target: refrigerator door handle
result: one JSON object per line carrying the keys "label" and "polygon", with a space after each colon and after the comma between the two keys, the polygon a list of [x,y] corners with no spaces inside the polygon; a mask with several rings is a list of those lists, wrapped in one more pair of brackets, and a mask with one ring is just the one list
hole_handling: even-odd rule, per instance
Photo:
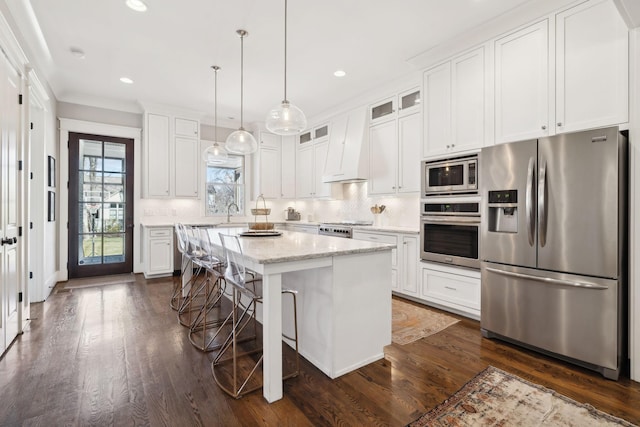
{"label": "refrigerator door handle", "polygon": [[535,227],[534,212],[533,208],[534,202],[533,198],[534,196],[533,188],[535,168],[535,161],[532,156],[529,160],[527,175],[525,210],[526,210],[526,216],[528,232],[528,239],[530,246],[534,246],[535,242],[534,240],[535,236]]}
{"label": "refrigerator door handle", "polygon": [[542,161],[539,174],[538,187],[538,210],[539,232],[539,241],[540,247],[544,247],[546,243],[547,220],[546,215],[546,200],[545,196],[546,192],[546,161]]}
{"label": "refrigerator door handle", "polygon": [[543,277],[526,274],[507,271],[489,267],[484,267],[487,271],[498,274],[516,278],[532,280],[552,284],[597,290],[605,290],[609,287],[594,283],[582,281],[574,281],[550,278],[548,277]]}

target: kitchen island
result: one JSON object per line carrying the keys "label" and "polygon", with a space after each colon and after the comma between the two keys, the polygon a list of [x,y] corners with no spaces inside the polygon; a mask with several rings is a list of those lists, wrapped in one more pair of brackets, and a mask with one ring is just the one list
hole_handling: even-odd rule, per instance
{"label": "kitchen island", "polygon": [[[270,403],[282,398],[282,330],[291,334],[293,325],[289,320],[293,317],[290,304],[282,305],[281,293],[282,287],[298,291],[298,325],[300,354],[332,379],[384,357],[384,346],[391,344],[391,252],[395,245],[294,232],[282,231],[282,235],[275,237],[240,237],[247,268],[263,275],[263,304],[257,315],[263,326],[264,376],[263,395]],[[209,235],[215,252],[222,250],[218,233],[238,235],[247,228],[209,228]]]}

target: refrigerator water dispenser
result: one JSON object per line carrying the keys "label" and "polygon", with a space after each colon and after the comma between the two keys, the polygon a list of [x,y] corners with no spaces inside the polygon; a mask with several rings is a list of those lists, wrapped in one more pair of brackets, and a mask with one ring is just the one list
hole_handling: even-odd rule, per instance
{"label": "refrigerator water dispenser", "polygon": [[488,230],[491,232],[506,233],[518,233],[518,215],[517,190],[502,190],[500,191],[489,191],[488,216]]}

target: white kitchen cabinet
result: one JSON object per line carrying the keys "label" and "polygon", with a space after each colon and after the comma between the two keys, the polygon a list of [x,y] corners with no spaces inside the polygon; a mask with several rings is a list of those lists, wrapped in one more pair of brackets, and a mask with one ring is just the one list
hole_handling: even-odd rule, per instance
{"label": "white kitchen cabinet", "polygon": [[398,94],[398,116],[402,116],[412,114],[420,111],[421,101],[422,103],[421,94],[421,90],[418,88],[415,88],[402,92]]}
{"label": "white kitchen cabinet", "polygon": [[314,146],[309,142],[302,148],[298,148],[296,158],[296,197],[301,198],[309,198],[313,197],[315,185],[313,170],[314,166]]}
{"label": "white kitchen cabinet", "polygon": [[480,319],[480,271],[475,270],[451,267],[435,263],[421,262],[421,283],[420,298],[441,308],[476,319]]}
{"label": "white kitchen cabinet", "polygon": [[419,236],[415,235],[400,235],[399,238],[401,242],[401,261],[399,291],[403,294],[416,297],[419,297],[418,280],[418,262],[419,254],[418,250],[419,246]]}
{"label": "white kitchen cabinet", "polygon": [[200,166],[199,143],[199,121],[191,119],[176,117],[171,115],[152,112],[146,112],[144,125],[143,160],[144,169],[143,176],[143,196],[149,198],[198,198],[198,187]]}
{"label": "white kitchen cabinet", "polygon": [[362,240],[380,243],[396,244],[396,249],[392,249],[392,289],[393,291],[406,296],[419,297],[418,275],[419,243],[419,236],[413,234],[391,233],[368,231],[354,228],[352,237],[357,240]]}
{"label": "white kitchen cabinet", "polygon": [[397,96],[392,96],[379,101],[373,104],[369,108],[369,121],[370,125],[378,124],[379,123],[394,119],[396,117],[397,109]]}
{"label": "white kitchen cabinet", "polygon": [[256,198],[260,195],[267,199],[277,199],[281,198],[281,137],[277,135],[267,132],[261,131],[259,137],[258,151],[254,155],[254,192],[253,197]]}
{"label": "white kitchen cabinet", "polygon": [[401,109],[405,113],[397,115],[394,119],[373,125],[369,129],[369,194],[390,194],[419,192],[420,188],[420,171],[419,166],[421,154],[421,117],[419,107],[419,91],[413,90],[397,97],[402,106],[404,98],[409,98],[404,103],[408,107]]}
{"label": "white kitchen cabinet", "polygon": [[582,3],[556,15],[556,134],[628,122],[628,47],[628,29],[613,3],[607,0]]}
{"label": "white kitchen cabinet", "polygon": [[495,139],[497,143],[522,140],[550,135],[550,113],[553,109],[549,102],[554,102],[553,89],[549,77],[549,20],[546,19],[532,25],[509,34],[495,41]]}
{"label": "white kitchen cabinet", "polygon": [[169,226],[153,227],[143,226],[143,242],[145,250],[144,263],[144,278],[169,276],[173,274],[173,227]]}
{"label": "white kitchen cabinet", "polygon": [[363,231],[359,229],[353,229],[352,239],[368,241],[376,243],[384,243],[397,245],[396,248],[392,249],[392,281],[391,285],[392,291],[399,291],[398,274],[399,263],[398,256],[398,237],[396,234],[386,233],[382,233],[367,231]]}
{"label": "white kitchen cabinet", "polygon": [[423,76],[424,98],[423,116],[424,120],[423,157],[465,152],[481,148],[485,143],[486,89],[485,48],[483,46],[458,56],[447,62],[425,71]]}
{"label": "white kitchen cabinet", "polygon": [[369,194],[391,194],[396,192],[397,180],[398,156],[397,122],[393,120],[379,124],[370,127],[369,132],[370,153],[369,164],[370,175],[368,183]]}
{"label": "white kitchen cabinet", "polygon": [[411,193],[420,191],[420,168],[422,121],[419,111],[412,114],[403,116],[398,118],[398,193]]}
{"label": "white kitchen cabinet", "polygon": [[145,170],[144,174],[145,182],[145,197],[152,198],[168,198],[170,194],[171,165],[170,154],[171,141],[169,128],[170,120],[168,116],[150,113],[145,115],[144,152],[144,160]]}
{"label": "white kitchen cabinet", "polygon": [[175,198],[194,198],[198,196],[198,186],[200,169],[198,164],[199,154],[199,139],[176,137],[174,143],[175,179]]}
{"label": "white kitchen cabinet", "polygon": [[341,184],[324,183],[322,177],[325,167],[329,144],[328,135],[319,137],[319,142],[313,139],[304,142],[299,138],[296,156],[296,198],[321,198],[334,199],[342,197],[342,191]]}
{"label": "white kitchen cabinet", "polygon": [[196,120],[175,117],[175,135],[180,136],[194,138],[198,139],[199,135],[199,122]]}
{"label": "white kitchen cabinet", "polygon": [[281,166],[280,170],[281,174],[281,198],[286,199],[292,199],[296,197],[296,140],[295,136],[283,136],[281,146]]}

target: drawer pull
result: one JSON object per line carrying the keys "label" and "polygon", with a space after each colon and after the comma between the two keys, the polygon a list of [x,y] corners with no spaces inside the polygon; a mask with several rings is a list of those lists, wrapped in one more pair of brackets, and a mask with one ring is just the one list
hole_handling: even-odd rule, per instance
{"label": "drawer pull", "polygon": [[457,289],[449,286],[445,286],[445,290],[446,289],[454,291],[457,291]]}

